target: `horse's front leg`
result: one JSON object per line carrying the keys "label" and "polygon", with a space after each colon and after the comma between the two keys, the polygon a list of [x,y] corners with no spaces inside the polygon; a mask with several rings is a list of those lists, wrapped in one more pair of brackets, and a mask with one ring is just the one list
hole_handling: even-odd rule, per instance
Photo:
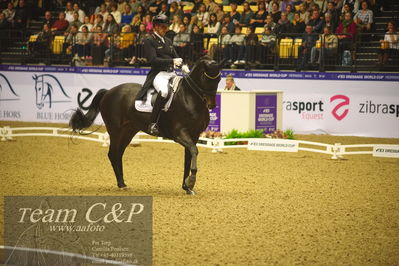
{"label": "horse's front leg", "polygon": [[[193,190],[196,181],[197,165],[198,148],[197,148],[195,143],[188,134],[186,134],[185,130],[181,130],[181,132],[177,138],[176,137],[176,141],[180,144],[185,147],[185,153],[184,172],[183,183],[182,188],[189,194],[194,195],[195,193]],[[191,171],[191,175],[189,175],[190,173]]]}
{"label": "horse's front leg", "polygon": [[189,149],[191,156],[191,175],[186,177],[184,183],[186,189],[187,194],[195,194],[195,192],[193,191],[196,181],[196,174],[198,169],[197,168],[197,163],[198,149],[194,143]]}

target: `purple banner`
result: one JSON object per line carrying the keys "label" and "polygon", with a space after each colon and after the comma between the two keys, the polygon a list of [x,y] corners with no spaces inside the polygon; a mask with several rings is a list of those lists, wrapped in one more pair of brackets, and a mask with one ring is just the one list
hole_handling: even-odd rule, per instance
{"label": "purple banner", "polygon": [[255,115],[256,113],[255,130],[262,129],[266,133],[270,133],[276,131],[276,122],[277,116],[276,118],[277,102],[277,95],[256,95],[256,107],[255,105],[256,110]]}
{"label": "purple banner", "polygon": [[221,95],[219,94],[217,94],[215,99],[216,103],[216,107],[212,110],[209,111],[210,119],[208,126],[206,130],[207,131],[213,131],[220,132],[220,128],[221,118],[220,116],[221,112]]}

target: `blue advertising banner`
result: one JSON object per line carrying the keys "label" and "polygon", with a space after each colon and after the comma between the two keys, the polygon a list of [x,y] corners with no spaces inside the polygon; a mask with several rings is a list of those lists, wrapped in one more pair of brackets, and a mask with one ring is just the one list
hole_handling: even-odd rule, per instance
{"label": "blue advertising banner", "polygon": [[221,111],[221,96],[222,95],[218,94],[216,96],[216,107],[213,109],[209,111],[210,119],[210,121],[206,130],[207,131],[213,131],[220,132],[221,116],[220,117]]}
{"label": "blue advertising banner", "polygon": [[256,95],[255,125],[255,130],[264,130],[265,133],[271,133],[276,130],[277,100],[277,95]]}

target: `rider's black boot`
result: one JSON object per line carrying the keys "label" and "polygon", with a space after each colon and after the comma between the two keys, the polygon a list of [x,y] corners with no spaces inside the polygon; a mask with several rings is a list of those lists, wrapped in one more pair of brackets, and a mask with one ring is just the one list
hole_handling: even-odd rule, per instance
{"label": "rider's black boot", "polygon": [[148,130],[152,135],[157,136],[159,135],[158,122],[160,115],[160,113],[162,109],[166,103],[167,102],[167,98],[162,97],[160,93],[158,93],[158,97],[157,95],[153,108],[153,110],[151,116],[151,120],[149,125]]}

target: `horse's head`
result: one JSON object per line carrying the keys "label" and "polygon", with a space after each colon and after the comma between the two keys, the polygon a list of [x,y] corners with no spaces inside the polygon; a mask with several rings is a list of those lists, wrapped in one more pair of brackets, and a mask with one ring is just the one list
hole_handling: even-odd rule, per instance
{"label": "horse's head", "polygon": [[221,71],[223,63],[219,64],[215,61],[207,57],[203,57],[194,67],[192,73],[193,79],[197,82],[200,89],[206,100],[208,108],[212,109],[216,107],[216,93],[218,86],[219,81],[220,83],[221,77]]}
{"label": "horse's head", "polygon": [[36,101],[36,106],[40,109],[44,107],[44,103],[43,90],[44,92],[43,83],[43,77],[41,76],[37,76],[36,74],[32,76],[32,78],[35,82]]}

